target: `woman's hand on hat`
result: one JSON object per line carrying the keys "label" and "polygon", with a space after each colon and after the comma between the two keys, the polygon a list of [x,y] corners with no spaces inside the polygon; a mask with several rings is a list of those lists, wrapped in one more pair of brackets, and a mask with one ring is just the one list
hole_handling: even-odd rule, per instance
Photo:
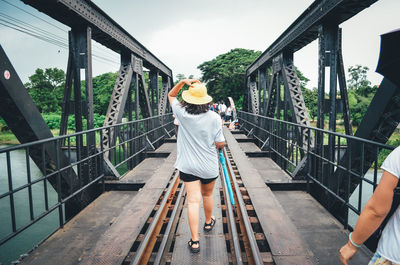
{"label": "woman's hand on hat", "polygon": [[189,86],[191,86],[193,82],[194,83],[201,83],[199,80],[195,79],[184,79],[180,81],[183,82]]}

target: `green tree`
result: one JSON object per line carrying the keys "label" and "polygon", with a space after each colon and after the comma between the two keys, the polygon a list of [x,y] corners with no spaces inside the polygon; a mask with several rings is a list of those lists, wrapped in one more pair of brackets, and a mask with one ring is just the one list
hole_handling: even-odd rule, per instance
{"label": "green tree", "polygon": [[243,102],[243,97],[245,93],[245,76],[247,67],[258,57],[261,55],[261,51],[247,50],[249,49],[236,48],[224,54],[219,55],[215,58],[209,61],[207,61],[198,66],[202,73],[201,81],[206,82],[207,84],[209,94],[212,96],[214,101],[217,101],[231,96],[236,103]]}
{"label": "green tree", "polygon": [[358,126],[362,120],[368,108],[371,101],[377,90],[377,86],[371,86],[371,82],[367,80],[367,75],[368,67],[358,65],[354,66],[350,66],[348,69],[349,74],[349,78],[347,81],[349,89],[348,92],[349,104],[351,120],[353,125]]}
{"label": "green tree", "polygon": [[317,88],[313,88],[312,90],[305,88],[302,87],[302,92],[305,104],[307,108],[309,117],[314,121],[317,116],[318,110],[318,101],[317,103],[318,97],[318,90]]}
{"label": "green tree", "polygon": [[187,78],[190,79],[194,79],[194,75],[192,75],[192,74],[187,77],[183,74],[180,73],[176,75],[176,80],[175,78],[174,85],[175,85],[180,81]]}
{"label": "green tree", "polygon": [[45,113],[60,112],[63,98],[63,94],[65,78],[65,74],[63,70],[55,68],[48,68],[44,70],[38,68],[33,75],[29,77],[30,82],[26,83],[25,86],[28,92],[41,113]]}
{"label": "green tree", "polygon": [[180,73],[176,75],[176,82],[175,80],[176,83],[184,79],[186,79],[185,75]]}
{"label": "green tree", "polygon": [[368,67],[359,65],[355,65],[357,66],[350,66],[348,69],[349,76],[348,83],[348,88],[352,90],[356,90],[360,88],[370,86],[371,82],[367,80],[367,73],[369,69]]}
{"label": "green tree", "polygon": [[306,89],[307,83],[311,80],[304,76],[304,75],[296,66],[296,73],[298,77],[300,82],[300,86],[302,91]]}
{"label": "green tree", "polygon": [[117,77],[117,73],[113,73],[109,72],[110,73],[105,73],[101,75],[97,76],[93,78],[93,86],[94,108],[94,112],[99,114],[101,115],[105,115],[110,101],[113,90],[114,85]]}

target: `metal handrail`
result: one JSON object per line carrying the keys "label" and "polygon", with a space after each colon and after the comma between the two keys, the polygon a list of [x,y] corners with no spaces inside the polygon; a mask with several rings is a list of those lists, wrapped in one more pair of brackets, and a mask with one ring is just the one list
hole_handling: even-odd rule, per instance
{"label": "metal handrail", "polygon": [[159,119],[165,117],[171,117],[172,113],[162,115],[149,117],[139,120],[129,121],[124,123],[120,123],[107,126],[100,127],[88,130],[72,133],[72,134],[57,136],[50,138],[43,139],[31,142],[3,148],[0,149],[0,153],[3,153],[8,151],[12,151],[25,148],[33,145],[42,144],[54,141],[58,139],[62,140],[63,139],[72,138],[78,136],[82,136],[89,133],[101,131],[99,130],[107,130],[111,128],[119,127],[142,122],[149,120],[155,119]]}
{"label": "metal handrail", "polygon": [[[264,119],[281,123],[291,125],[305,129],[311,129],[322,133],[326,133],[334,136],[338,136],[338,137],[351,139],[362,142],[371,144],[376,145],[382,148],[393,149],[393,147],[392,146],[373,141],[367,139],[361,138],[355,136],[343,134],[331,131],[328,131],[320,128],[309,126],[304,125],[291,122],[277,119],[256,114],[242,111],[238,111],[238,113],[248,115],[255,117]],[[268,130],[266,130],[253,123],[246,121],[247,123],[251,124],[260,129],[266,131]]]}
{"label": "metal handrail", "polygon": [[[152,145],[160,144],[161,140],[167,136],[166,131],[173,130],[172,113],[156,116],[134,121],[112,125],[36,141],[0,149],[0,154],[5,154],[6,172],[9,185],[8,190],[0,194],[0,200],[10,197],[10,233],[0,239],[0,246],[4,244],[46,216],[58,209],[59,225],[56,230],[64,225],[71,216],[65,216],[63,207],[72,200],[76,201],[77,195],[87,191],[92,186],[102,183],[97,189],[101,193],[105,190],[104,181],[105,173],[103,163],[104,156],[107,152],[123,148],[123,157],[115,157],[113,164],[116,169],[135,159],[135,165],[141,161],[135,157],[147,150],[144,141],[138,142],[144,137],[148,137]],[[27,183],[14,187],[13,182],[15,173],[12,168],[11,152],[24,149],[26,158],[26,166]],[[140,131],[131,134],[131,138],[119,142],[114,140],[114,146],[102,147],[102,136],[105,131],[120,128],[130,129],[134,126],[140,127]],[[29,194],[28,200],[29,206],[29,220],[18,227],[16,225],[20,217],[16,215],[14,194],[26,190]],[[43,183],[45,202],[45,209],[35,212],[33,206],[32,186],[39,183]],[[30,173],[32,164],[29,157],[32,151],[36,152],[36,163],[43,175],[33,180]],[[91,134],[98,137],[100,141],[96,150],[89,150],[89,144],[83,146],[83,139]],[[47,188],[49,182],[58,194],[57,202],[49,206],[49,196]],[[76,183],[69,183],[70,187],[62,185],[62,175],[71,176],[70,174],[77,174]],[[66,163],[61,163],[62,158],[61,143],[66,142]],[[70,163],[72,148],[76,148],[77,156],[77,161]],[[48,158],[54,159],[50,161],[55,168],[48,168]],[[54,153],[55,157],[48,157],[49,150]],[[85,168],[87,168],[87,174],[82,175]],[[72,145],[75,137],[76,146]],[[38,164],[37,158],[42,161]],[[50,235],[55,231],[49,231]],[[92,195],[91,200],[96,196]],[[76,173],[74,168],[78,169]]]}
{"label": "metal handrail", "polygon": [[[378,181],[378,157],[381,150],[391,151],[395,148],[389,145],[350,135],[346,135],[317,128],[303,125],[246,112],[238,111],[238,118],[243,130],[252,133],[257,144],[262,145],[272,151],[272,156],[278,164],[288,173],[294,177],[293,173],[297,173],[294,169],[304,165],[303,175],[307,182],[307,190],[312,193],[316,191],[316,187],[321,188],[331,196],[341,205],[346,207],[347,211],[344,216],[336,216],[344,225],[346,229],[349,225],[348,215],[348,209],[359,216],[363,207],[362,203],[363,185],[371,185],[373,190],[376,188]],[[334,144],[331,151],[325,150],[324,137],[334,137]],[[319,136],[321,142],[319,147],[312,147],[310,141],[310,137],[313,133]],[[361,183],[357,196],[357,201],[355,204],[350,202],[350,197],[354,191],[356,183]],[[297,139],[304,139],[301,137],[295,137],[297,133],[304,134],[308,134],[308,142],[301,144],[297,143]],[[369,179],[364,175],[366,168],[372,164],[373,175],[373,179]],[[305,164],[301,165],[299,156],[305,158]],[[367,157],[373,163],[367,164],[364,162]],[[359,157],[353,157],[352,151],[356,151]],[[346,150],[346,158],[342,151]],[[355,168],[353,163],[358,163]],[[324,206],[333,206],[328,204]],[[265,142],[268,137],[269,141]],[[342,144],[344,141],[347,145]],[[311,187],[310,182],[314,185]]]}

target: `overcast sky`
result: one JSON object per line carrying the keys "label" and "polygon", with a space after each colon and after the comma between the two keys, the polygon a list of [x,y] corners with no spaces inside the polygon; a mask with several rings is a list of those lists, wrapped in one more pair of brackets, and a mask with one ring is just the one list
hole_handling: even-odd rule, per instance
{"label": "overcast sky", "polygon": [[[243,1],[233,0],[204,0],[200,1],[156,0],[143,1],[135,0],[93,0],[97,5],[168,66],[172,69],[174,76],[180,72],[187,76],[192,74],[199,78],[201,76],[198,65],[234,48],[243,48],[263,51],[314,1],[308,0],[282,0],[278,1],[254,0]],[[380,43],[380,34],[400,28],[400,0],[381,0],[341,25],[343,29],[343,47],[344,63],[346,68],[358,64],[369,67],[368,79],[374,84],[379,84],[382,77],[374,72],[378,59]],[[0,42],[24,83],[36,68],[57,67],[66,70],[68,50],[62,48],[0,25]],[[0,20],[5,19],[4,14],[26,22],[57,35],[67,43],[67,31],[70,29],[18,0],[0,0]],[[317,42],[315,41],[295,54],[295,65],[310,79],[309,88],[315,87],[317,83],[318,51]],[[93,52],[96,56],[93,62],[93,74],[97,75],[106,72],[118,70],[119,55],[94,42]],[[6,3],[11,3],[31,14],[26,13]],[[51,25],[31,15],[47,20]]]}

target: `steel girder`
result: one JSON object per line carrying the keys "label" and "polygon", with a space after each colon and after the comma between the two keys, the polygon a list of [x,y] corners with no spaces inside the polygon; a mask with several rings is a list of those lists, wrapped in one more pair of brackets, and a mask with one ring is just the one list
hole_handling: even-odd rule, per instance
{"label": "steel girder", "polygon": [[[329,113],[329,131],[336,131],[337,107],[338,102],[337,95],[337,86],[339,83],[340,93],[340,98],[343,108],[343,114],[345,130],[347,135],[352,135],[352,130],[350,122],[350,114],[344,67],[342,55],[341,42],[341,29],[336,25],[324,25],[320,27],[319,34],[319,65],[318,88],[318,104],[317,127],[323,129],[324,129],[324,115]],[[325,95],[325,68],[329,66],[329,105],[326,104]]]}
{"label": "steel girder", "polygon": [[253,82],[250,77],[248,80],[249,92],[250,92],[251,106],[251,112],[257,115],[259,114],[259,98],[258,93],[257,84],[255,80]]}
{"label": "steel girder", "polygon": [[320,1],[315,1],[287,28],[269,48],[267,48],[259,58],[248,67],[247,72],[247,76],[251,75],[259,68],[271,64],[272,59],[282,52],[286,52],[293,53],[299,50],[313,41],[318,38],[318,27],[328,20],[334,24],[338,25],[360,12],[379,0],[366,0],[362,1],[356,0],[322,0]]}
{"label": "steel girder", "polygon": [[266,110],[267,96],[267,81],[268,83],[267,76],[268,76],[267,69],[263,68],[258,70],[258,78],[259,92],[260,112],[261,115],[265,115]]}
{"label": "steel girder", "polygon": [[340,91],[341,99],[343,103],[343,116],[345,129],[345,133],[348,135],[353,135],[353,132],[350,120],[350,112],[348,96],[347,89],[345,74],[345,70],[343,61],[342,48],[342,31],[339,27],[337,49],[338,49],[337,64],[338,64],[337,68],[338,80]]}
{"label": "steel girder", "polygon": [[[289,103],[293,114],[293,121],[298,124],[306,126],[310,126],[307,108],[306,108],[300,85],[300,82],[296,72],[296,69],[291,60],[288,61],[282,60],[282,75],[285,87],[285,93],[289,93],[290,97]],[[302,145],[304,150],[306,150],[308,141],[310,140],[311,148],[313,147],[313,139],[312,135],[309,135],[310,139],[308,139],[308,135],[304,129],[299,129],[300,131],[298,133],[303,136],[298,143]]]}
{"label": "steel girder", "polygon": [[42,12],[71,27],[86,25],[91,27],[93,31],[93,39],[118,53],[122,51],[128,51],[143,60],[145,67],[149,69],[154,68],[158,69],[165,75],[172,77],[172,71],[154,55],[103,11],[91,1],[83,0],[22,0],[23,2],[32,6]]}
{"label": "steel girder", "polygon": [[[354,136],[385,144],[400,122],[400,88],[386,78],[384,78],[380,85],[365,114]],[[363,176],[375,161],[375,156],[380,150],[375,150],[368,145],[361,146],[362,144],[358,142],[350,142],[346,151],[340,161],[340,165]],[[351,186],[347,192],[347,174],[349,173],[338,168],[333,175],[334,180],[331,184],[331,189],[335,190],[339,187],[339,195],[343,197],[351,195],[360,183],[359,177],[352,175],[350,180]],[[327,206],[330,211],[338,214],[341,219],[346,218],[346,211],[340,203],[332,201]],[[351,155],[351,163],[348,162]],[[364,158],[362,155],[364,152]]]}
{"label": "steel girder", "polygon": [[135,98],[136,104],[140,103],[139,104],[141,109],[141,115],[142,113],[143,118],[145,118],[153,116],[153,112],[151,106],[148,93],[148,90],[145,83],[145,79],[143,69],[143,62],[140,58],[134,57],[133,64],[133,71],[135,72],[136,78],[136,85],[138,85],[139,92],[138,97],[139,98]]}
{"label": "steel girder", "polygon": [[158,82],[159,76],[159,72],[156,70],[150,70],[149,75],[149,85],[150,101],[153,115],[158,115],[159,91],[159,80]]}
{"label": "steel girder", "polygon": [[[65,135],[67,131],[68,116],[74,112],[75,115],[76,131],[83,131],[82,116],[87,117],[87,129],[94,129],[94,122],[93,118],[94,114],[93,105],[92,69],[91,52],[91,28],[83,27],[85,28],[74,28],[69,33],[69,53],[63,102],[60,129],[60,135]],[[81,94],[81,69],[85,69],[85,88],[86,102],[82,101]],[[74,101],[71,101],[72,88],[74,91]],[[90,142],[93,146],[94,142],[94,138]]]}
{"label": "steel girder", "polygon": [[[10,129],[21,143],[26,143],[54,137],[31,98],[0,44],[0,115],[6,122]],[[57,169],[57,156],[59,157],[60,169],[68,166],[70,162],[61,150],[61,145],[58,147],[51,143],[43,143],[45,161],[43,161],[42,147],[34,145],[29,148],[29,155],[44,175],[48,175]],[[66,218],[68,219],[91,202],[92,198],[88,190],[82,192],[78,200],[78,196],[73,197],[66,204]],[[70,195],[70,191],[76,189],[79,184],[79,179],[73,170],[61,171],[61,197],[65,198]],[[58,190],[57,186],[57,182],[55,178],[47,178],[56,191]],[[9,73],[7,79],[5,73]]]}
{"label": "steel girder", "polygon": [[270,117],[274,117],[277,99],[276,87],[280,84],[279,77],[279,73],[277,72],[273,72],[271,77],[270,82],[268,86],[268,99],[266,103],[265,114],[266,112],[265,116]]}
{"label": "steel girder", "polygon": [[[60,129],[60,135],[65,135],[67,131],[68,121],[68,117],[71,113],[72,108],[75,115],[75,124],[76,132],[79,132],[83,130],[82,116],[87,117],[87,130],[94,129],[93,89],[92,82],[92,65],[91,40],[92,32],[90,27],[84,27],[86,26],[73,28],[69,33],[69,54],[67,70],[67,76],[65,86]],[[80,165],[78,168],[78,174],[82,176],[83,180],[88,183],[91,178],[92,174],[95,170],[95,166],[94,163],[90,163],[84,166]],[[89,155],[96,153],[96,146],[95,135],[91,133],[87,135],[86,143],[88,147]],[[81,90],[81,69],[85,69],[85,89],[84,89],[86,101],[82,101]],[[83,150],[83,140],[78,140],[77,143],[79,146],[77,154],[79,160],[81,156],[79,150]],[[71,101],[72,85],[73,83],[74,97],[74,102]]]}
{"label": "steel girder", "polygon": [[[280,119],[282,109],[284,111],[282,119],[306,126],[310,126],[307,109],[304,102],[299,79],[297,75],[295,66],[293,65],[292,56],[280,54],[275,58],[273,59],[272,70],[272,75],[268,87],[268,99],[266,102],[266,92],[267,88],[265,86],[267,82],[266,77],[266,69],[262,70],[258,72],[260,90],[264,90],[263,102],[262,105],[266,107],[262,111],[266,116]],[[257,95],[257,85],[254,79],[248,76],[248,89],[251,99],[250,104],[252,112],[255,114],[259,114],[259,99],[262,95]],[[308,140],[308,134],[300,129],[296,132],[298,144],[306,150],[308,142],[310,141],[311,147],[313,147],[313,140],[311,135]],[[295,170],[296,174],[305,165],[306,161],[304,159],[300,166]],[[281,86],[282,81],[284,85],[283,95],[284,93],[284,100],[280,99],[282,95]],[[289,118],[289,109],[291,113]],[[302,156],[305,154],[302,151]]]}
{"label": "steel girder", "polygon": [[164,115],[166,112],[167,108],[168,96],[168,92],[171,86],[171,79],[168,77],[163,77],[162,80],[162,87],[161,94],[159,99],[158,110],[158,115]]}
{"label": "steel girder", "polygon": [[[117,124],[121,123],[127,99],[128,92],[130,88],[132,76],[133,71],[131,58],[121,57],[121,64],[115,84],[113,90],[106,116],[104,123],[104,126],[108,126]],[[118,132],[114,132],[114,128],[110,128],[109,133],[104,132],[102,136],[102,142],[104,150],[108,149],[109,147],[114,145],[116,138],[114,134],[118,134]],[[108,159],[109,152],[105,152],[105,159]]]}

